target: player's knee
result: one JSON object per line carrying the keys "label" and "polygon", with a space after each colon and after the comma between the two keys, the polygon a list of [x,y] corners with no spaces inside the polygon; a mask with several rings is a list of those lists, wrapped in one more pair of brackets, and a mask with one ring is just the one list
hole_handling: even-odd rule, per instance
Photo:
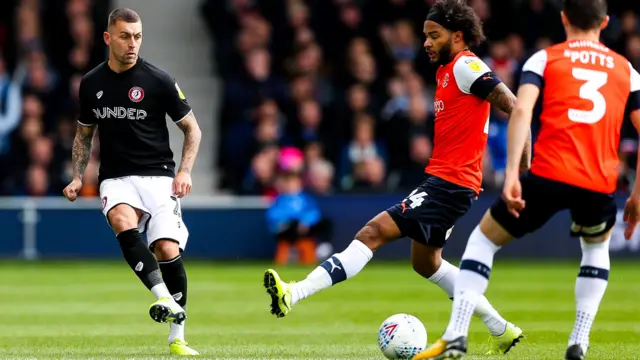
{"label": "player's knee", "polygon": [[158,261],[164,261],[173,259],[180,255],[180,251],[178,242],[174,240],[168,239],[158,239],[153,244],[154,255],[155,254]]}
{"label": "player's knee", "polygon": [[441,265],[442,261],[441,252],[442,248],[428,247],[430,248],[425,247],[420,253],[420,256],[412,256],[412,267],[414,271],[420,275],[425,278],[429,278],[437,272]]}
{"label": "player's knee", "polygon": [[383,233],[381,225],[376,221],[374,220],[367,223],[356,235],[356,239],[362,242],[373,251],[374,250],[381,246],[386,242]]}
{"label": "player's knee", "polygon": [[117,234],[126,230],[137,228],[138,226],[139,217],[136,211],[128,205],[124,204],[120,204],[111,209],[108,214],[108,219],[111,226]]}
{"label": "player's knee", "polygon": [[373,251],[385,244],[400,238],[401,235],[397,225],[389,215],[388,213],[382,212],[367,223],[356,235],[356,239],[362,242]]}

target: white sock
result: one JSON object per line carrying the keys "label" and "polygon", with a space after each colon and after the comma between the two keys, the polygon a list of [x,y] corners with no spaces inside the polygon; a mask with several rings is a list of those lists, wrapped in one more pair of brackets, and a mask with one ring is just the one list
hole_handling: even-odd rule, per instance
{"label": "white sock", "polygon": [[184,341],[185,337],[184,338],[185,321],[181,324],[170,323],[170,333],[168,341],[170,345],[175,339],[178,339]]}
{"label": "white sock", "polygon": [[495,252],[500,248],[494,244],[476,227],[470,237],[465,252],[462,257],[460,268],[460,272],[455,283],[453,309],[449,324],[443,336],[444,340],[450,341],[462,336],[468,336],[468,330],[471,318],[481,297],[486,290]]}
{"label": "white sock", "polygon": [[328,288],[354,276],[361,271],[364,267],[373,257],[373,252],[365,245],[360,241],[356,239],[342,252],[334,255],[322,263],[303,280],[297,283],[292,286],[292,305],[324,289]]}
{"label": "white sock", "polygon": [[159,299],[162,298],[166,298],[173,299],[173,298],[166,286],[165,283],[161,283],[156,285],[151,288],[151,292]]}
{"label": "white sock", "polygon": [[599,305],[603,297],[607,287],[610,267],[609,248],[609,239],[602,243],[590,244],[581,239],[582,257],[580,271],[577,278],[575,286],[576,308],[576,318],[573,330],[570,336],[569,345],[578,344],[582,347],[584,353],[586,353],[589,343],[589,336],[592,325],[598,311]]}
{"label": "white sock", "polygon": [[492,336],[498,336],[503,334],[506,330],[507,325],[507,321],[495,310],[489,301],[484,295],[480,295],[477,299],[474,315],[478,316],[484,323],[487,327],[489,331]]}
{"label": "white sock", "polygon": [[[507,323],[492,306],[484,296],[480,296],[477,300],[474,315],[478,316],[486,325],[491,335],[496,336],[503,334],[506,329]],[[427,280],[442,288],[450,299],[453,299],[455,282],[460,270],[446,260],[442,259],[442,262],[440,268]]]}

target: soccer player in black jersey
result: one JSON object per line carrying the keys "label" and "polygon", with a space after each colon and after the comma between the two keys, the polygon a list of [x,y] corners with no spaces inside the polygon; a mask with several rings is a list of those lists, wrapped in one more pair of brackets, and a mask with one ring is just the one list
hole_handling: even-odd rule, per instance
{"label": "soccer player in black jersey", "polygon": [[[109,16],[107,29],[103,38],[109,49],[109,58],[83,77],[79,90],[80,113],[72,154],[73,180],[62,192],[71,201],[75,200],[82,186],[82,177],[90,157],[93,136],[98,129],[101,162],[99,171],[100,193],[103,214],[116,235],[126,261],[147,288],[159,299],[150,306],[149,314],[156,322],[170,322],[169,352],[179,355],[199,355],[184,341],[184,322],[186,318],[187,279],[181,256],[186,245],[189,233],[181,217],[180,199],[189,193],[192,186],[191,173],[200,143],[201,132],[192,111],[176,81],[167,73],[138,56],[142,40],[142,26],[140,18],[132,9],[115,9]],[[184,146],[180,166],[176,172],[165,118],[167,114],[184,133]],[[140,234],[146,232],[146,242]]]}

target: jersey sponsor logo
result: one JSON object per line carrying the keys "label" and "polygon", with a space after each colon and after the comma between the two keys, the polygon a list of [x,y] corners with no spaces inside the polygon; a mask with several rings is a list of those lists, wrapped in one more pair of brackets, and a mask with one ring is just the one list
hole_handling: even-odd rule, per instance
{"label": "jersey sponsor logo", "polygon": [[137,103],[143,100],[144,98],[144,91],[142,88],[135,86],[137,87],[132,87],[129,91],[129,97],[131,101]]}
{"label": "jersey sponsor logo", "polygon": [[435,100],[434,103],[434,110],[436,114],[444,110],[445,106],[443,101],[441,100]]}
{"label": "jersey sponsor logo", "polygon": [[186,100],[186,98],[184,94],[181,89],[177,83],[176,81],[175,86],[175,87],[181,100]]}
{"label": "jersey sponsor logo", "polygon": [[449,73],[446,73],[443,78],[442,84],[442,88],[446,88],[448,84],[449,80]]}
{"label": "jersey sponsor logo", "polygon": [[144,120],[147,116],[147,112],[144,110],[132,108],[116,107],[111,108],[107,107],[100,108],[92,109],[92,110],[96,119],[117,119],[140,120]]}

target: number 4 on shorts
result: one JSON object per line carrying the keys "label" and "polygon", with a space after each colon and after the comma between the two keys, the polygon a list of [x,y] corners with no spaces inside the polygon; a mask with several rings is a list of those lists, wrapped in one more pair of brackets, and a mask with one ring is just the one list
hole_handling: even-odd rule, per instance
{"label": "number 4 on shorts", "polygon": [[409,199],[411,202],[408,206],[413,209],[420,206],[423,202],[425,197],[429,195],[427,193],[423,191],[418,193],[419,189],[415,189],[410,193],[408,197],[403,200],[403,203],[406,203]]}

